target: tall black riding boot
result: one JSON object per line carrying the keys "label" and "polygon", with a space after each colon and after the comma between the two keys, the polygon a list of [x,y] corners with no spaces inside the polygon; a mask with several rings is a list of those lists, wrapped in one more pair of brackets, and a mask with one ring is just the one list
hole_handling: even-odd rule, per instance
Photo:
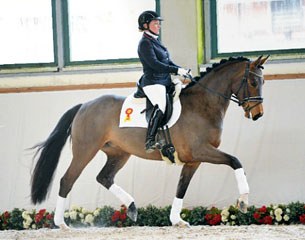
{"label": "tall black riding boot", "polygon": [[154,151],[156,147],[155,145],[156,143],[155,139],[158,129],[160,126],[163,116],[163,114],[161,110],[157,108],[153,113],[149,121],[148,126],[147,134],[146,139],[145,148],[147,153],[150,153]]}

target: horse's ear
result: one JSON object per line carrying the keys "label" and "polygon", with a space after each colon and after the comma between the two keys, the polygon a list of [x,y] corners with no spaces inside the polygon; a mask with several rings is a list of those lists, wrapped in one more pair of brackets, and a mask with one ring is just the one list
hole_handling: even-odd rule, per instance
{"label": "horse's ear", "polygon": [[261,67],[267,60],[270,56],[269,54],[268,56],[262,59],[261,59],[260,63]]}
{"label": "horse's ear", "polygon": [[262,55],[258,57],[255,61],[250,64],[255,66],[253,67],[259,67],[257,66],[261,65],[261,60],[263,56],[264,55]]}

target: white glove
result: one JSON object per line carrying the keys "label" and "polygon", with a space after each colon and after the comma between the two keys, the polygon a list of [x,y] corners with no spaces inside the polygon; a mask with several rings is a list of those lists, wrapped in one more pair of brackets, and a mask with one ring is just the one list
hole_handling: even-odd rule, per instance
{"label": "white glove", "polygon": [[173,80],[172,78],[172,83],[176,85],[178,84],[182,84],[181,80],[178,78],[174,78]]}
{"label": "white glove", "polygon": [[191,69],[178,68],[178,73],[177,71],[178,75],[185,77],[189,74],[190,70]]}

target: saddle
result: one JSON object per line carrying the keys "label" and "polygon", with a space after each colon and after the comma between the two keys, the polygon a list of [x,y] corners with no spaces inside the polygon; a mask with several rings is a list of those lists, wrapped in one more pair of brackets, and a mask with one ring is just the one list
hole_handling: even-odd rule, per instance
{"label": "saddle", "polygon": [[[158,132],[156,137],[157,141],[156,147],[160,151],[163,156],[169,159],[171,163],[175,163],[175,148],[171,140],[169,129],[167,125],[167,124],[171,117],[173,112],[173,97],[175,93],[175,85],[171,83],[171,86],[166,88],[166,108],[163,119],[162,118],[161,124],[161,128],[158,129]],[[147,122],[149,121],[154,111],[154,106],[147,97],[139,83],[137,83],[137,90],[134,94],[135,99],[136,98],[146,98],[146,107],[141,113],[145,113]]]}

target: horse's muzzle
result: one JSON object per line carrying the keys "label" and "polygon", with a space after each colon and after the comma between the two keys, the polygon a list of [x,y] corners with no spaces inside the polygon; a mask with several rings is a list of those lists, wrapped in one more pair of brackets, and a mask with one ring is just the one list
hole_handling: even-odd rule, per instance
{"label": "horse's muzzle", "polygon": [[252,120],[255,121],[262,117],[264,113],[263,108],[263,107],[262,103],[249,102],[244,108],[245,113],[245,117],[250,118],[252,117]]}
{"label": "horse's muzzle", "polygon": [[255,115],[252,115],[252,120],[255,121],[261,117],[263,116],[263,112],[261,113],[259,113]]}

